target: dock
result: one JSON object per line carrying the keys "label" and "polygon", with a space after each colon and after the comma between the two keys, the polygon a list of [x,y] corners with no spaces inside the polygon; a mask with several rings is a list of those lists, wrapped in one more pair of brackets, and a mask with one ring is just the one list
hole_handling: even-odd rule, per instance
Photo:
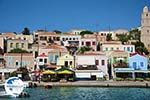
{"label": "dock", "polygon": [[36,82],[37,85],[40,86],[44,86],[49,85],[53,87],[130,87],[145,88],[150,88],[150,82],[148,81],[141,81],[143,82],[139,81],[77,81],[73,82],[63,82],[65,83],[61,82],[39,82],[41,83]]}

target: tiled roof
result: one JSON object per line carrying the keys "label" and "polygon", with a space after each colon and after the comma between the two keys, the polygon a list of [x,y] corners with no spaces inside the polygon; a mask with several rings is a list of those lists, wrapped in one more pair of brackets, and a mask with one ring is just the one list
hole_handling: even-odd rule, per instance
{"label": "tiled roof", "polygon": [[145,54],[141,54],[136,52],[137,53],[130,53],[130,57],[137,55],[137,54],[145,57],[147,56]]}
{"label": "tiled roof", "polygon": [[38,56],[39,57],[46,57],[48,56],[44,54],[46,53],[43,53]]}
{"label": "tiled roof", "polygon": [[9,32],[1,34],[3,35],[6,36],[4,35],[9,36],[15,36],[16,34],[12,32]]}
{"label": "tiled roof", "polygon": [[83,54],[78,54],[81,55],[105,55],[105,53],[104,52],[100,52],[90,51],[91,52],[86,52]]}
{"label": "tiled roof", "polygon": [[23,54],[19,53],[5,53],[4,56],[22,56],[20,55],[25,56],[33,56],[33,54],[31,53],[21,53]]}
{"label": "tiled roof", "polygon": [[59,34],[57,34],[54,32],[38,32],[38,35],[42,36],[43,35],[54,35],[59,36]]}

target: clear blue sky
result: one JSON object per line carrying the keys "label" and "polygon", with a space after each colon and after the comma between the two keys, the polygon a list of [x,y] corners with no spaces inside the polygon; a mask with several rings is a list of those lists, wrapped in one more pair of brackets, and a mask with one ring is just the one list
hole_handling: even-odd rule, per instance
{"label": "clear blue sky", "polygon": [[140,26],[140,18],[142,10],[145,5],[148,5],[150,9],[150,1],[148,0],[0,0],[0,32],[20,32],[22,31],[24,27],[28,27],[31,31],[39,29],[45,29],[45,28],[50,31],[57,29],[58,30],[64,31],[68,31],[72,29],[88,29],[93,31],[97,30],[101,30],[108,29],[110,25],[111,30],[112,29],[122,28],[129,29],[133,27],[137,27]]}

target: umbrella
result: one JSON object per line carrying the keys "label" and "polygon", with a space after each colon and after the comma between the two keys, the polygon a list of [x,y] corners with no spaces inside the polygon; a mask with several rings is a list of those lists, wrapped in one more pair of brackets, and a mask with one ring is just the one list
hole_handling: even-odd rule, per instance
{"label": "umbrella", "polygon": [[51,70],[47,70],[41,73],[45,74],[56,74],[56,72]]}
{"label": "umbrella", "polygon": [[63,71],[59,71],[58,74],[73,74],[73,72],[68,70],[61,70]]}

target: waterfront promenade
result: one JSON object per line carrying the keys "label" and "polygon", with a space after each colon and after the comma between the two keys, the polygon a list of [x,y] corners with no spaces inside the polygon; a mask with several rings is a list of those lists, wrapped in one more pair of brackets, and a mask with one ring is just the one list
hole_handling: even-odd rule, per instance
{"label": "waterfront promenade", "polygon": [[150,88],[150,82],[148,81],[141,81],[143,82],[139,81],[113,81],[109,80],[111,81],[83,81],[67,82],[39,82],[41,83],[36,82],[34,83],[37,83],[38,86],[45,86],[49,85],[53,87],[60,87],[58,86],[65,87],[139,87],[143,88],[147,87],[145,88]]}

